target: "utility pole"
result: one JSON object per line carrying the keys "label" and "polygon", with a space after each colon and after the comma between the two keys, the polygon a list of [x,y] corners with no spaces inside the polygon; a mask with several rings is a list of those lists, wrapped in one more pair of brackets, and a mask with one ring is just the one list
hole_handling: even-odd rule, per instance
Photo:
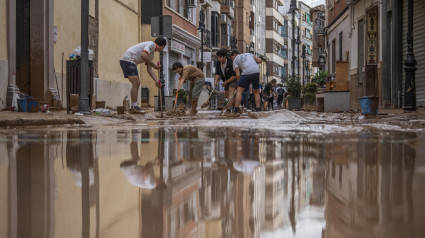
{"label": "utility pole", "polygon": [[297,30],[298,33],[297,38],[297,54],[298,52],[297,59],[297,70],[298,78],[300,78],[300,49],[299,47],[301,43],[300,38],[300,29],[298,25]]}
{"label": "utility pole", "polygon": [[198,31],[199,29],[201,33],[201,61],[200,68],[202,72],[204,67],[203,60],[203,56],[204,40],[205,22],[205,15],[204,11],[201,5],[200,16]]}
{"label": "utility pole", "polygon": [[295,77],[295,62],[296,58],[295,53],[295,14],[298,9],[296,6],[296,0],[291,0],[290,7],[290,9],[288,13],[292,14],[292,65],[291,63],[292,69],[292,77]]}
{"label": "utility pole", "polygon": [[81,81],[81,85],[79,99],[79,112],[83,114],[88,114],[89,104],[88,92],[89,86],[88,88],[89,81],[88,76],[88,35],[89,13],[89,0],[81,0],[81,58],[80,62],[81,66],[81,77],[80,75]]}

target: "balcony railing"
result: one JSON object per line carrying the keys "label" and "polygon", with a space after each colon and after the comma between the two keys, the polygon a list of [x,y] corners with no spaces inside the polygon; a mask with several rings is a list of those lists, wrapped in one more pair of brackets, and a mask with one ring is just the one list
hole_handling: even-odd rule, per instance
{"label": "balcony railing", "polygon": [[220,10],[221,14],[223,14],[227,15],[231,18],[233,19],[234,17],[234,9],[229,5],[221,5]]}

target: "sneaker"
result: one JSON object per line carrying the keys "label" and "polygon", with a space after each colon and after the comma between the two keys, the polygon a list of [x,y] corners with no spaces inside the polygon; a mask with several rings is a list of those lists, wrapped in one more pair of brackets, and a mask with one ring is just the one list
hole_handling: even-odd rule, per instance
{"label": "sneaker", "polygon": [[144,114],[145,112],[138,106],[132,106],[130,110],[128,111],[132,114]]}

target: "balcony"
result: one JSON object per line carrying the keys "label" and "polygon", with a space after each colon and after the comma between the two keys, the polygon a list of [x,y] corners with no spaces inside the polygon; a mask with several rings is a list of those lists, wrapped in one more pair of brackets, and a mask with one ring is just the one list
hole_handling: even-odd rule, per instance
{"label": "balcony", "polygon": [[205,4],[207,8],[208,7],[212,7],[212,5],[211,0],[200,0],[198,1],[202,4]]}
{"label": "balcony", "polygon": [[220,10],[221,14],[223,14],[227,15],[231,18],[233,19],[234,17],[234,9],[229,5],[221,5]]}
{"label": "balcony", "polygon": [[284,19],[283,15],[276,10],[277,9],[271,8],[266,8],[266,16],[272,16],[281,24],[279,25],[284,25]]}

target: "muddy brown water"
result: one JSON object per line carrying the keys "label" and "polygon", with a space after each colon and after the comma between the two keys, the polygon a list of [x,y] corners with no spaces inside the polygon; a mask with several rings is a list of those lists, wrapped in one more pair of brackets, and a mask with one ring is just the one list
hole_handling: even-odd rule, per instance
{"label": "muddy brown water", "polygon": [[242,237],[425,237],[425,138],[423,134],[380,131],[362,131],[354,133],[333,134],[282,132],[250,129],[186,127],[141,129],[126,127],[111,127],[99,129],[84,128],[11,130],[0,132],[0,237]]}

